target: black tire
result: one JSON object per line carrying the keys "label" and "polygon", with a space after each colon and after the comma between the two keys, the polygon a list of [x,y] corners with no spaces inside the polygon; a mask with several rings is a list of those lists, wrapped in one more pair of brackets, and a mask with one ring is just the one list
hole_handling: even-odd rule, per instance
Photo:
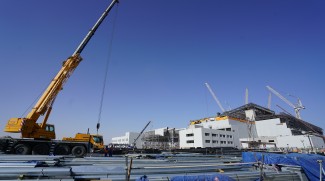
{"label": "black tire", "polygon": [[25,144],[17,144],[14,148],[14,153],[16,154],[25,155],[30,154],[31,148],[29,145]]}
{"label": "black tire", "polygon": [[50,152],[49,146],[45,144],[38,144],[34,146],[32,152],[33,155],[49,155],[49,150]]}
{"label": "black tire", "polygon": [[83,146],[74,146],[71,152],[72,154],[73,155],[77,157],[81,157],[85,155],[86,153],[86,148]]}
{"label": "black tire", "polygon": [[69,155],[71,152],[69,146],[65,145],[58,145],[55,149],[54,154],[57,155]]}

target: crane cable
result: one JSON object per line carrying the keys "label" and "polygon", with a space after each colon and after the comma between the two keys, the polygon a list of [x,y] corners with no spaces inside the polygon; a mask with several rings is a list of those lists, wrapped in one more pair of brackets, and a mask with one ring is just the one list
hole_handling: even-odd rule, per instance
{"label": "crane cable", "polygon": [[118,13],[118,5],[117,3],[117,7],[115,11],[115,15],[113,19],[113,24],[111,36],[109,44],[108,53],[106,64],[104,78],[103,82],[103,86],[101,95],[99,111],[98,117],[98,121],[96,127],[97,131],[97,135],[100,127],[100,123],[102,111],[104,96],[105,96],[105,92],[107,80],[108,71],[111,55],[112,50],[113,38],[115,33],[116,21]]}
{"label": "crane cable", "polygon": [[[49,83],[40,93],[34,100],[26,109],[21,115],[20,117],[25,117],[25,116],[29,110],[33,108],[33,107],[40,98],[42,95],[44,91],[45,93],[45,91],[49,85]],[[53,105],[53,103],[50,104]]]}

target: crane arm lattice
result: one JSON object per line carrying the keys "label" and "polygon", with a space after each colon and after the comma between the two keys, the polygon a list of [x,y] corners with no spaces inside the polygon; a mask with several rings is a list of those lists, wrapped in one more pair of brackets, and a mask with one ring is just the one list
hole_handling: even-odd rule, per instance
{"label": "crane arm lattice", "polygon": [[266,86],[269,91],[270,91],[277,96],[282,100],[287,103],[287,104],[293,108],[296,108],[296,106],[284,97],[279,93],[272,88],[273,87],[267,86]]}
{"label": "crane arm lattice", "polygon": [[222,111],[223,112],[225,112],[225,110],[216,96],[212,90],[208,83],[205,83],[206,86],[214,99],[217,103],[219,107]]}

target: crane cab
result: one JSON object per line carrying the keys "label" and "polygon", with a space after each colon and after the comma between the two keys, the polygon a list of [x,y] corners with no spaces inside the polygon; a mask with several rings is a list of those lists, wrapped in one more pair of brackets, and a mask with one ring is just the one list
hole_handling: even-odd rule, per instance
{"label": "crane cab", "polygon": [[[46,129],[42,128],[41,123],[40,123],[38,128],[33,130],[36,130],[34,134],[28,136],[35,139],[42,139],[49,140],[54,139],[56,138],[55,129],[54,125],[52,124],[47,124],[46,123],[45,128]],[[22,132],[23,136],[23,137],[27,137],[27,135],[24,136],[24,132]]]}
{"label": "crane cab", "polygon": [[101,135],[91,135],[92,139],[92,141],[89,141],[92,143],[94,151],[95,150],[100,150],[104,149],[104,145],[103,136]]}

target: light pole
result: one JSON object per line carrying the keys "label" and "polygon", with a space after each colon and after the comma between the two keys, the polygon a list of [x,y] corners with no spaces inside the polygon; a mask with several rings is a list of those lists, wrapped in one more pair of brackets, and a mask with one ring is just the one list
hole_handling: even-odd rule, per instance
{"label": "light pole", "polygon": [[302,143],[305,150],[304,140],[301,140]]}
{"label": "light pole", "polygon": [[310,143],[311,151],[314,151],[312,143],[310,138],[310,134],[308,132],[307,135]]}

